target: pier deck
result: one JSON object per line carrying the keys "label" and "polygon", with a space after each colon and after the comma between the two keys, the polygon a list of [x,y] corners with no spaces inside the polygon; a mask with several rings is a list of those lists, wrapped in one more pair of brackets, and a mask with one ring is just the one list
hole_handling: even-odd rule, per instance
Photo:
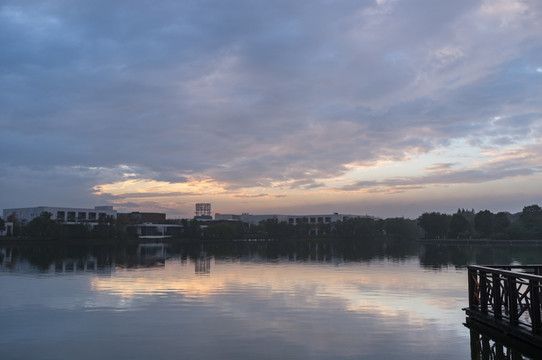
{"label": "pier deck", "polygon": [[542,349],[542,323],[541,319],[542,301],[542,265],[494,266],[474,266],[468,266],[468,284],[469,306],[465,310],[470,321],[476,321],[503,333],[503,334],[531,344]]}

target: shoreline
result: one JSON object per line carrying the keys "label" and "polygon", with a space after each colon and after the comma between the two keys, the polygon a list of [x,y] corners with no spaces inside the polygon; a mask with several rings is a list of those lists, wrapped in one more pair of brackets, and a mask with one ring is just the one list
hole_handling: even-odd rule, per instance
{"label": "shoreline", "polygon": [[414,241],[423,244],[433,244],[456,245],[466,244],[477,245],[542,245],[542,240],[520,240],[498,239],[419,239]]}

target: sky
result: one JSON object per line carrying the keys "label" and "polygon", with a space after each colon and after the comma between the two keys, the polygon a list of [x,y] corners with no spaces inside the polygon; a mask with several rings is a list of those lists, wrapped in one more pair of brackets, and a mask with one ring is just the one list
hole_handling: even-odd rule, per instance
{"label": "sky", "polygon": [[81,0],[2,0],[0,8],[0,208],[43,206],[89,207],[112,204],[119,212],[143,211],[164,212],[171,218],[193,217],[197,202],[211,202],[213,213],[292,214],[344,213],[414,218],[427,211],[454,213],[459,208],[517,212],[527,205],[542,203],[542,3],[538,0],[441,0],[326,0],[266,1],[244,0],[217,1]]}

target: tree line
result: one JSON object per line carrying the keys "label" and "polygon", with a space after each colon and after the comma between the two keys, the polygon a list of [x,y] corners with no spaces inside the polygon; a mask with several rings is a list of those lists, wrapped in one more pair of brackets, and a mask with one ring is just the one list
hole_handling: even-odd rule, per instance
{"label": "tree line", "polygon": [[394,218],[379,219],[366,217],[354,218],[333,223],[319,223],[315,224],[303,223],[294,225],[287,222],[280,222],[275,219],[263,221],[256,225],[232,228],[232,224],[223,224],[211,225],[202,233],[203,237],[229,238],[256,237],[267,236],[271,238],[279,238],[315,236],[322,238],[349,239],[354,240],[413,240],[421,238],[432,239],[496,239],[519,240],[542,240],[542,208],[535,204],[524,207],[521,213],[515,214],[504,212],[493,213],[488,210],[479,211],[460,209],[454,214],[448,214],[436,212],[425,212],[416,219]]}
{"label": "tree line", "polygon": [[[421,233],[416,221],[402,218],[377,219],[369,218],[351,218],[345,221],[332,223],[302,223],[294,225],[287,222],[280,222],[275,219],[263,221],[256,225],[251,225],[236,221],[200,221],[193,219],[185,219],[175,222],[183,225],[183,232],[173,235],[177,238],[213,240],[250,239],[278,239],[315,237],[322,238],[334,238],[368,240],[383,239],[404,240],[413,240],[420,237]],[[67,224],[52,219],[52,214],[45,212],[25,224],[12,219],[7,220],[14,223],[12,236],[33,239],[75,239],[110,238],[125,239],[131,236],[129,229],[131,224],[122,223],[112,218],[100,219],[99,224],[92,227],[87,223]]]}
{"label": "tree line", "polygon": [[279,222],[274,219],[260,222],[258,225],[250,227],[248,232],[255,235],[264,234],[272,238],[289,237],[305,237],[308,235],[314,237],[329,238],[368,240],[379,239],[404,240],[413,240],[419,238],[421,233],[416,221],[403,218],[396,218],[378,219],[366,217],[359,218],[351,218],[344,221],[339,221],[332,223],[318,223],[314,224],[306,223],[292,224],[285,222]]}
{"label": "tree line", "polygon": [[446,238],[459,239],[496,239],[525,240],[542,239],[542,208],[537,204],[524,207],[521,213],[517,214],[511,214],[507,212],[499,212],[495,214],[488,210],[479,211],[460,209],[455,213],[451,215],[437,212],[423,213],[417,220],[419,225],[424,231],[424,237],[432,239],[442,239]]}
{"label": "tree line", "polygon": [[[209,222],[185,219],[178,221],[183,227],[183,231],[174,236],[178,238],[199,239],[219,239],[223,240],[249,238],[296,238],[313,237],[367,241],[372,240],[413,240],[421,238],[432,239],[525,239],[542,239],[542,208],[537,205],[524,206],[520,214],[512,214],[505,212],[493,213],[488,210],[479,211],[460,209],[454,214],[448,214],[436,212],[425,212],[416,219],[394,218],[381,219],[365,217],[356,218],[330,223],[308,223],[293,224],[272,219],[261,222],[257,225],[250,225],[239,222],[224,221],[220,222]],[[99,238],[118,238],[123,239],[128,237],[126,230],[128,224],[124,224],[111,217],[100,219],[98,225],[91,227],[87,223],[66,224],[53,220],[51,213],[43,213],[24,225],[14,221],[14,236],[41,239],[78,238],[82,239]],[[3,219],[0,223],[0,231],[5,227]]]}

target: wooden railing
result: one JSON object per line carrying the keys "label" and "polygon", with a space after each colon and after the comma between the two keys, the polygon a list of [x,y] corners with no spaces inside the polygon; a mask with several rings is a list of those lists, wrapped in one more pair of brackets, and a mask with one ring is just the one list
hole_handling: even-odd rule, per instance
{"label": "wooden railing", "polygon": [[542,265],[523,265],[521,266],[468,266],[468,279],[469,307],[467,312],[489,323],[508,326],[512,332],[516,329],[520,331],[527,331],[536,336],[540,335],[542,331],[541,315],[542,293]]}

